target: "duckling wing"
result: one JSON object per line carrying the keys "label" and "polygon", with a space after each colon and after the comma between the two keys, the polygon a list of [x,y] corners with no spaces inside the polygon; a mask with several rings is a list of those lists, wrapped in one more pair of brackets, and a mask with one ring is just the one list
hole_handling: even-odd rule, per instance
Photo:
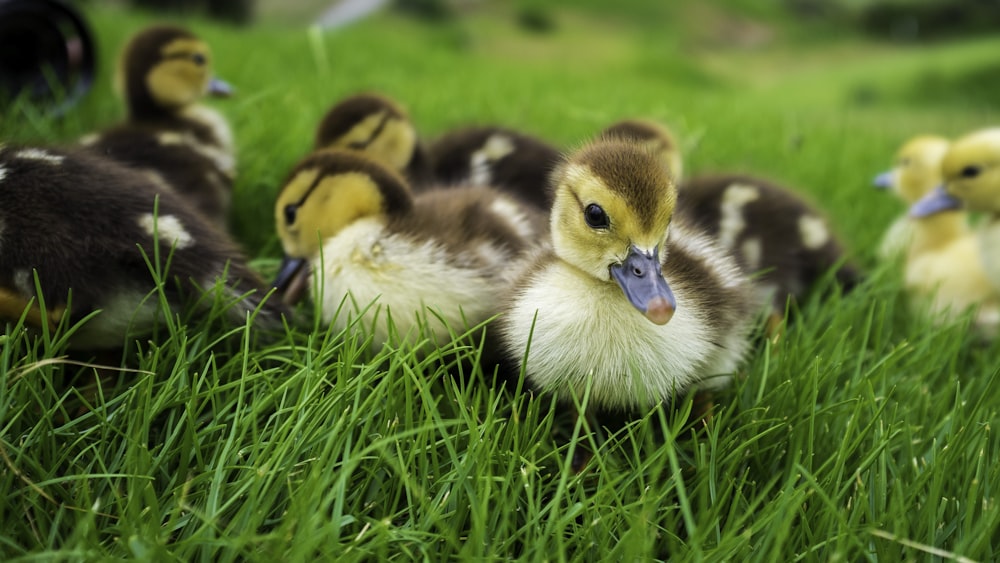
{"label": "duckling wing", "polygon": [[549,176],[561,159],[561,152],[542,140],[519,132],[497,127],[478,127],[453,131],[437,140],[429,149],[435,178],[440,182],[451,184],[489,185],[510,192],[523,201],[546,211],[551,205],[548,189]]}

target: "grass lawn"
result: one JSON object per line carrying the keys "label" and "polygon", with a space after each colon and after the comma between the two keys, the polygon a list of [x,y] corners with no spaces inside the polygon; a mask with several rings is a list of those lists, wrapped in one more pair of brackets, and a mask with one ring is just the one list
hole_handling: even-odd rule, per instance
{"label": "grass lawn", "polygon": [[[324,35],[275,23],[240,30],[199,21],[186,22],[214,46],[218,73],[238,87],[238,97],[214,104],[230,117],[240,151],[232,229],[260,270],[270,277],[281,253],[273,228],[272,203],[287,170],[309,149],[318,118],[337,98],[361,90],[379,90],[402,101],[427,137],[470,122],[507,124],[571,148],[622,116],[654,117],[672,126],[687,149],[686,171],[750,171],[796,186],[826,211],[869,278],[851,295],[806,303],[778,347],[755,350],[734,387],[720,395],[709,423],[688,423],[689,401],[673,412],[655,411],[602,443],[589,470],[575,475],[567,465],[576,442],[553,434],[589,437],[567,417],[553,415],[547,398],[514,395],[449,377],[437,361],[402,350],[366,351],[361,336],[332,333],[302,309],[303,325],[276,339],[220,330],[207,320],[166,326],[155,342],[140,342],[122,372],[98,390],[81,391],[66,382],[87,381],[92,369],[68,363],[59,335],[30,339],[15,329],[0,337],[0,560],[94,560],[110,558],[267,561],[409,559],[648,560],[992,560],[1000,550],[1000,442],[990,427],[1000,421],[1000,345],[977,342],[965,320],[941,327],[908,313],[894,265],[876,263],[874,247],[901,206],[869,185],[906,138],[925,131],[952,135],[997,122],[996,109],[957,85],[996,57],[1000,39],[905,47],[875,43],[831,29],[801,29],[786,20],[753,27],[720,11],[691,9],[642,24],[588,12],[559,12],[553,35],[532,35],[515,27],[509,14],[490,10],[434,27],[386,14]],[[94,5],[89,13],[101,42],[102,78],[79,109],[58,120],[27,104],[8,105],[0,116],[0,140],[63,144],[121,117],[110,87],[115,50],[151,17]],[[474,347],[459,343],[439,355],[474,354]]]}

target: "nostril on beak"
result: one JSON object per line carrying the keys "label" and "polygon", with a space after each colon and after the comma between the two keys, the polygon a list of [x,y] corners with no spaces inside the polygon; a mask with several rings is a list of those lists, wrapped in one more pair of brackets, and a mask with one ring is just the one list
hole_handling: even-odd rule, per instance
{"label": "nostril on beak", "polygon": [[640,277],[643,275],[643,270],[637,267],[632,269],[635,276]]}

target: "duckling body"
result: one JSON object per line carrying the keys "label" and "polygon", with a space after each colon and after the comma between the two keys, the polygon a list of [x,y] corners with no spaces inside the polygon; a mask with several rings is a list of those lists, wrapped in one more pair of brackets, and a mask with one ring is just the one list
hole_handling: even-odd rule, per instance
{"label": "duckling body", "polygon": [[[424,334],[441,346],[496,313],[497,297],[509,281],[508,269],[544,234],[544,219],[508,196],[486,187],[451,188],[427,191],[414,197],[404,179],[364,156],[345,151],[318,151],[299,164],[292,172],[275,206],[278,225],[287,258],[310,261],[324,320],[342,330],[356,321],[371,331],[376,349],[396,337],[414,342],[422,326],[428,330]],[[332,202],[340,212],[330,213],[325,202]],[[275,286],[286,286],[286,279],[279,279]]]}
{"label": "duckling body", "polygon": [[[261,305],[267,289],[257,275],[247,267],[237,247],[173,192],[165,190],[141,173],[87,153],[25,147],[0,147],[0,319],[14,322],[27,310],[27,324],[39,327],[46,320],[54,325],[67,317],[70,324],[99,311],[72,336],[69,346],[79,349],[106,349],[122,347],[128,339],[146,337],[161,320],[164,312],[155,293],[161,288],[172,312],[191,305],[206,311],[212,305],[201,298],[221,281],[225,298],[233,303],[226,314],[232,322],[242,324],[248,314]],[[256,319],[265,325],[279,326],[283,307],[267,302]],[[153,277],[147,260],[161,272],[162,286]],[[39,310],[38,297],[45,299],[46,311]],[[33,279],[37,273],[40,296]]]}
{"label": "duckling body", "polygon": [[203,215],[218,226],[225,227],[235,173],[235,154],[232,134],[227,122],[219,113],[198,103],[206,94],[229,95],[228,86],[211,77],[211,55],[208,45],[183,28],[155,25],[139,33],[126,46],[119,71],[122,79],[128,114],[125,121],[102,132],[85,137],[80,141],[87,149],[146,173],[188,200]]}
{"label": "duckling body", "polygon": [[460,129],[447,133],[435,141],[430,148],[430,158],[433,164],[433,175],[438,182],[449,184],[489,185],[510,192],[519,199],[547,212],[551,204],[547,190],[549,175],[561,158],[561,151],[537,138],[505,128],[485,126]]}
{"label": "duckling body", "polygon": [[315,149],[341,149],[358,151],[403,175],[415,189],[419,189],[430,182],[431,176],[427,153],[408,114],[399,104],[388,97],[373,93],[362,93],[345,98],[332,107],[325,115],[317,129],[315,144]]}
{"label": "duckling body", "polygon": [[857,283],[860,274],[850,265],[843,263],[844,251],[825,218],[803,199],[790,190],[764,179],[745,175],[696,176],[679,187],[678,212],[689,217],[712,235],[723,248],[733,253],[743,270],[752,276],[760,294],[770,296],[773,316],[782,317],[789,299],[801,301],[826,273],[836,267],[834,277],[842,287],[849,289]]}
{"label": "duckling body", "polygon": [[834,234],[823,214],[796,192],[766,179],[748,175],[726,174],[706,175],[680,180],[681,158],[679,145],[665,127],[655,122],[631,119],[618,122],[604,130],[603,136],[637,142],[653,151],[678,182],[677,213],[712,235],[721,247],[734,255],[743,271],[751,276],[758,294],[770,300],[770,330],[776,332],[789,302],[803,299],[823,276],[834,267],[836,281],[846,292],[859,281],[860,273],[845,260],[845,250]]}
{"label": "duckling body", "polygon": [[553,174],[554,200],[551,222],[553,248],[537,257],[518,279],[499,322],[504,351],[522,367],[531,386],[555,394],[565,402],[582,397],[589,385],[592,411],[631,411],[666,401],[692,387],[712,387],[727,384],[748,349],[748,336],[758,306],[749,281],[732,257],[684,217],[673,214],[677,195],[671,179],[655,155],[634,143],[602,139],[571,155]]}

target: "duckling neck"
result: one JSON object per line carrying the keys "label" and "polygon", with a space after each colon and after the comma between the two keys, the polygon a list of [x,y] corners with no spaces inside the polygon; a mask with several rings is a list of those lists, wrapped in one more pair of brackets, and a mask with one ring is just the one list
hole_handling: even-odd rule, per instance
{"label": "duckling neck", "polygon": [[914,232],[910,252],[916,253],[944,246],[961,237],[966,235],[970,232],[967,221],[967,213],[960,211],[947,211],[929,217],[914,221]]}

